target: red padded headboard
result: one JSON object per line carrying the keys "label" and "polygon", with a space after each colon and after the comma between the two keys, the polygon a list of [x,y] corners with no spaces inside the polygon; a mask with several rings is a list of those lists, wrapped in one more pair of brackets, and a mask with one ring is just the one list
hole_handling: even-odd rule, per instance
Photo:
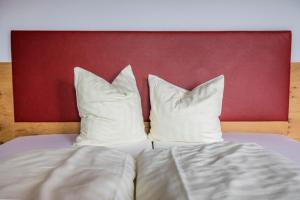
{"label": "red padded headboard", "polygon": [[221,119],[229,121],[234,120],[242,121],[265,120],[287,120],[288,114],[289,80],[291,41],[291,31],[273,31],[203,32],[112,32],[90,31],[12,31],[11,37],[12,45],[12,55],[15,121],[48,122],[79,121],[76,105],[75,92],[73,84],[73,66],[80,66],[97,74],[110,81],[117,75],[124,66],[131,64],[136,77],[142,100],[143,111],[145,120],[147,120],[150,108],[148,90],[147,77],[149,73],[157,75],[177,85],[190,89],[201,83],[221,74],[225,74],[225,92]]}

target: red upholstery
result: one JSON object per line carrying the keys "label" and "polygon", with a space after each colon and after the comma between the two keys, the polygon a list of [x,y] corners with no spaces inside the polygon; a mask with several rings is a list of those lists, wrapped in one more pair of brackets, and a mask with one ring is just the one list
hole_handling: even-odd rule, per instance
{"label": "red upholstery", "polygon": [[290,67],[291,31],[241,32],[125,32],[69,31],[13,31],[11,36],[12,40],[12,51],[15,121],[31,121],[35,122],[46,121],[79,121],[76,105],[75,92],[73,84],[73,66],[81,66],[101,76],[110,81],[117,75],[124,66],[131,64],[133,68],[141,95],[145,121],[148,119],[150,104],[149,106],[147,77],[149,73],[157,75],[177,85],[190,89],[199,84],[221,74],[225,74],[225,93],[223,103],[222,120],[288,120],[289,73]]}

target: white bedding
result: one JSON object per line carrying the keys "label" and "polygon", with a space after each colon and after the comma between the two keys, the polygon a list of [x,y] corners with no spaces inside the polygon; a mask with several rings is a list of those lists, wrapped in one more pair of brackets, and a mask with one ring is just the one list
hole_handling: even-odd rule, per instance
{"label": "white bedding", "polygon": [[[254,133],[246,132],[236,132],[234,133],[223,133],[223,137],[225,141],[237,142],[244,143],[255,143],[262,146],[267,150],[280,154],[289,159],[295,163],[300,167],[300,158],[299,154],[300,150],[300,142],[299,142],[288,137],[283,135],[273,134],[269,133],[269,134]],[[169,142],[155,141],[153,145],[155,149],[164,148],[168,148],[176,146],[191,145],[200,144],[198,143],[193,143],[173,142]]]}
{"label": "white bedding", "polygon": [[272,154],[258,145],[250,143],[246,144],[227,142],[222,143],[206,144],[194,146],[180,146],[167,149],[156,149],[152,151],[146,151],[138,157],[137,164],[137,185],[136,190],[137,196],[137,200],[153,200],[157,199],[172,200],[198,199],[223,200],[266,200],[270,199],[275,200],[293,200],[300,199],[300,171],[298,167],[279,155]]}
{"label": "white bedding", "polygon": [[128,154],[115,150],[110,149],[103,147],[97,147],[85,146],[80,148],[72,148],[56,150],[44,150],[14,157],[1,161],[0,170],[1,177],[0,180],[0,199],[16,199],[29,200],[40,199],[44,200],[65,199],[87,199],[91,200],[95,199],[99,200],[112,199],[123,199],[121,200],[133,199],[134,192],[135,162],[133,158]]}
{"label": "white bedding", "polygon": [[[54,134],[52,135],[41,135],[27,136],[19,137],[0,145],[0,163],[2,159],[3,159],[12,157],[19,154],[24,154],[25,152],[29,152],[37,150],[59,149],[64,148],[71,148],[78,134]],[[125,144],[113,145],[109,148],[115,149],[129,154],[136,158],[139,153],[146,149],[152,149],[152,145],[150,140],[146,139],[146,140],[138,142],[129,142]]]}

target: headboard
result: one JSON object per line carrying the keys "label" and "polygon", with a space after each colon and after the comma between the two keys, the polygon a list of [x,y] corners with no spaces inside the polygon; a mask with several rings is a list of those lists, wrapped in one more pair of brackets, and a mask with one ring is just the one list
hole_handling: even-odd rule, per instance
{"label": "headboard", "polygon": [[[75,91],[73,84],[73,67],[80,66],[87,69],[111,81],[125,65],[131,64],[136,77],[142,100],[144,119],[148,121],[150,106],[148,92],[147,76],[149,73],[157,75],[175,84],[189,89],[220,74],[225,74],[225,89],[221,119],[223,131],[246,131],[271,132],[299,137],[300,133],[292,133],[292,125],[291,113],[296,112],[293,107],[293,101],[298,94],[290,95],[290,86],[294,84],[294,79],[298,79],[294,73],[299,73],[298,62],[290,69],[291,35],[291,31],[230,31],[208,32],[170,32],[70,31],[12,31],[11,37],[12,57],[12,75],[10,63],[0,66],[1,79],[0,92],[0,106],[5,112],[0,115],[0,141],[6,141],[17,136],[36,134],[63,133],[73,133],[79,130],[79,119],[76,107]],[[299,89],[297,84],[292,89]],[[290,70],[292,71],[290,84]],[[13,81],[13,93],[11,84]]]}

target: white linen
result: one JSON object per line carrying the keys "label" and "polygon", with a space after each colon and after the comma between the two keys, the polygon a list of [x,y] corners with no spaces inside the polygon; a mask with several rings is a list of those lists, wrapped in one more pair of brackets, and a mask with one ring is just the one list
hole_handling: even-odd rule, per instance
{"label": "white linen", "polygon": [[[284,135],[274,134],[268,133],[260,134],[262,133],[240,132],[233,132],[231,133],[223,133],[223,137],[224,141],[227,141],[243,143],[255,143],[274,153],[280,154],[287,158],[299,166],[300,166],[300,158],[299,154],[300,150],[300,142],[288,137]],[[170,148],[176,146],[193,145],[197,145],[201,143],[192,143],[176,142],[158,141],[154,141],[153,144],[154,149],[165,148]]]}
{"label": "white linen", "polygon": [[146,139],[146,134],[144,130],[144,125],[141,107],[141,101],[134,76],[130,64],[120,72],[120,73],[111,84],[100,77],[79,67],[74,68],[74,79],[76,91],[77,104],[81,121],[81,127],[80,134],[76,140],[76,145],[93,145],[98,146],[120,144],[129,142],[140,141]]}
{"label": "white linen", "polygon": [[300,169],[281,156],[272,154],[256,144],[242,144],[230,142],[205,144],[195,146],[186,146],[174,147],[170,149],[158,149],[151,151],[146,151],[138,157],[137,164],[137,200],[153,200],[157,199],[172,200],[196,199],[227,200],[265,200],[270,199],[275,200],[300,199]]}
{"label": "white linen", "polygon": [[176,86],[154,75],[149,75],[148,79],[149,83],[151,107],[150,116],[151,126],[149,138],[155,141],[167,141],[190,142],[198,142],[209,143],[222,141],[222,135],[219,117],[221,113],[224,84],[224,76],[222,75],[198,86],[191,91]]}
{"label": "white linen", "polygon": [[121,152],[103,147],[96,147],[86,146],[81,148],[54,150],[46,150],[15,157],[2,161],[0,165],[0,199],[15,199],[30,200],[39,199],[43,200],[64,199],[87,199],[91,200],[96,199],[123,199],[133,199],[134,192],[135,162],[133,158],[129,155]]}
{"label": "white linen", "polygon": [[[26,136],[18,137],[5,143],[0,146],[0,160],[14,156],[25,152],[29,152],[37,150],[58,149],[67,148],[71,148],[78,134],[52,134],[50,135],[38,135]],[[152,149],[152,144],[150,140],[146,139],[138,142],[129,142],[125,144],[119,144],[108,146],[108,148],[115,149],[129,154],[133,157],[136,158],[138,154],[144,150]]]}

